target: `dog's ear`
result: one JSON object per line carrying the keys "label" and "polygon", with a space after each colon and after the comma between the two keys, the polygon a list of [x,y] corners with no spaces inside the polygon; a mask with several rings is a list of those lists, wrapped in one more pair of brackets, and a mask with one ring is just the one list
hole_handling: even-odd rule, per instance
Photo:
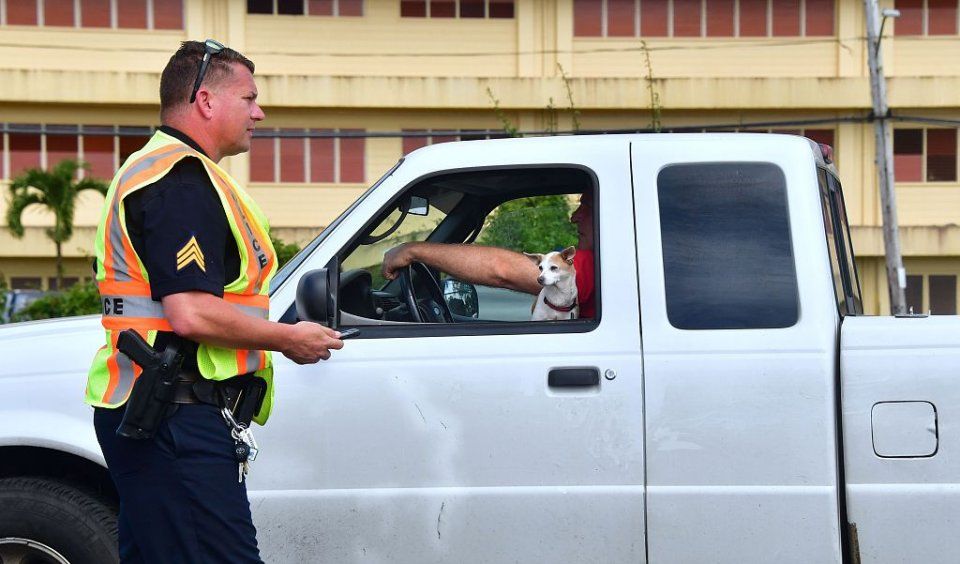
{"label": "dog's ear", "polygon": [[570,246],[561,251],[560,257],[569,264],[573,264],[573,257],[575,256],[576,250],[574,246]]}
{"label": "dog's ear", "polygon": [[544,255],[535,253],[529,253],[523,252],[524,256],[528,257],[533,263],[539,265],[543,259]]}

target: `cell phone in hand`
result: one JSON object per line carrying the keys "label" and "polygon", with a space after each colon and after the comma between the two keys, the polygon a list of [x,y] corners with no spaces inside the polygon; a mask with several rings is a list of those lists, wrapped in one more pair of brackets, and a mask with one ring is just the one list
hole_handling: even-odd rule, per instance
{"label": "cell phone in hand", "polygon": [[357,328],[349,328],[351,329],[340,330],[340,338],[341,340],[353,337],[358,336],[361,330]]}

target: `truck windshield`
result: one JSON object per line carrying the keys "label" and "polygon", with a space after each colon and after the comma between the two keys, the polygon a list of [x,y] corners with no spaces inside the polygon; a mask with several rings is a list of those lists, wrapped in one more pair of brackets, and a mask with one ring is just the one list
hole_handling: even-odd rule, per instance
{"label": "truck windshield", "polygon": [[332,222],[325,228],[307,245],[280,269],[271,281],[270,288],[271,296],[284,282],[313,252],[319,246],[329,233],[333,231],[344,219],[348,215],[365,199],[400,167],[404,159],[402,158]]}
{"label": "truck windshield", "polygon": [[437,198],[430,198],[425,215],[417,215],[403,212],[398,205],[383,220],[379,222],[354,251],[342,261],[341,268],[344,272],[356,269],[366,270],[371,273],[373,288],[381,289],[387,281],[383,278],[381,270],[384,254],[389,250],[405,242],[416,241],[424,241],[433,232],[446,216],[446,206],[436,206]]}

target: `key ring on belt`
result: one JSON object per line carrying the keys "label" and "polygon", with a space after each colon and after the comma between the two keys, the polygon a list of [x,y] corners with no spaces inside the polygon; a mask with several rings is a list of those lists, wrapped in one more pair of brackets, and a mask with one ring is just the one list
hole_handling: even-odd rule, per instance
{"label": "key ring on belt", "polygon": [[221,413],[228,427],[231,427],[231,436],[236,441],[246,443],[250,448],[250,455],[249,459],[251,462],[255,459],[259,449],[258,445],[251,429],[238,422],[237,422],[229,408],[223,406]]}

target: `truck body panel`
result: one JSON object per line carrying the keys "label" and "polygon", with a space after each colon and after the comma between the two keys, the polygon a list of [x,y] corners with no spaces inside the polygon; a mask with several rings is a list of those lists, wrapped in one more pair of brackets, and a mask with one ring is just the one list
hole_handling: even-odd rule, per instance
{"label": "truck body panel", "polygon": [[956,376],[960,365],[960,318],[952,315],[910,318],[847,318],[842,326],[841,357],[845,467],[849,521],[855,524],[862,561],[948,562],[960,552],[960,542],[954,532],[960,521],[960,443],[957,424],[960,419],[960,387]]}
{"label": "truck body panel", "polygon": [[[950,533],[960,519],[956,425],[960,391],[953,374],[960,365],[960,317],[894,319],[857,316],[859,289],[839,224],[843,198],[829,211],[829,194],[839,194],[839,182],[816,146],[797,136],[733,134],[727,135],[617,135],[443,143],[410,153],[279,273],[271,293],[271,321],[292,322],[298,283],[313,270],[337,266],[420,186],[475,192],[481,223],[498,204],[529,195],[510,192],[511,172],[548,170],[560,186],[565,174],[591,180],[575,189],[530,188],[530,193],[568,196],[594,189],[598,318],[571,322],[418,324],[376,319],[327,362],[302,367],[275,353],[276,394],[271,422],[256,431],[261,450],[247,482],[262,555],[266,561],[405,562],[845,562],[953,562],[960,546]],[[0,374],[0,394],[17,400],[0,410],[0,447],[29,446],[67,453],[103,465],[83,391],[88,365],[104,337],[98,318],[20,324],[0,330],[0,355],[9,360]],[[472,218],[449,207],[422,236],[455,243],[469,239],[446,219]],[[596,375],[595,383],[570,387],[550,384],[551,371],[582,368]],[[467,182],[456,189],[455,176],[504,173],[491,195]]]}

